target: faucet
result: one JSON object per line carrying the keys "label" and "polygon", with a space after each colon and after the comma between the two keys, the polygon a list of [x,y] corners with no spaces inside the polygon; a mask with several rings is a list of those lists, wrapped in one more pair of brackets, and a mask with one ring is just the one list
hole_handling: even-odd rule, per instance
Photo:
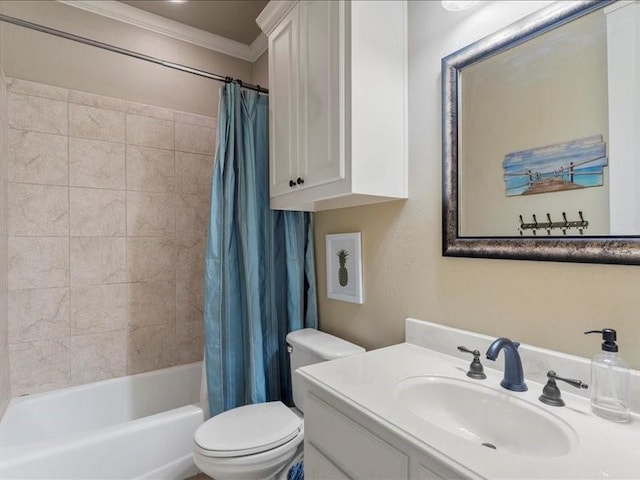
{"label": "faucet", "polygon": [[487,359],[495,361],[500,351],[504,349],[505,366],[504,373],[504,377],[501,382],[501,386],[506,389],[519,392],[526,391],[528,388],[524,381],[524,375],[521,360],[517,349],[520,343],[516,342],[512,342],[509,338],[500,337],[493,341],[486,353]]}

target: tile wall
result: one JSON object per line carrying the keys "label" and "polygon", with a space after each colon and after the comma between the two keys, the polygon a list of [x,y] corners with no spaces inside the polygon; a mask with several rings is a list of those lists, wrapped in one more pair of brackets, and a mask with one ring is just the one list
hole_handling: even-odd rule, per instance
{"label": "tile wall", "polygon": [[1,65],[0,68],[0,419],[2,416],[8,402],[11,397],[9,369],[8,334],[7,301],[7,233],[6,222],[7,188],[7,147],[6,142],[7,138],[6,105],[7,92]]}
{"label": "tile wall", "polygon": [[216,119],[20,80],[8,79],[8,325],[12,392],[13,396],[44,391],[196,361],[202,359],[203,329],[202,319],[203,267],[216,130]]}

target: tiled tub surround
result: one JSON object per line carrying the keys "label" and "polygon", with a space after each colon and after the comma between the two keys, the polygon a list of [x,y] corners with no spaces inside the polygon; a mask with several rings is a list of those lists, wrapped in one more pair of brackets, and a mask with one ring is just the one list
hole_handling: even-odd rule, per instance
{"label": "tiled tub surround", "polygon": [[8,316],[12,396],[34,393],[201,360],[203,333],[202,324],[203,268],[216,128],[216,119],[21,80],[9,79],[7,116],[8,130]]}
{"label": "tiled tub surround", "polygon": [[11,396],[10,387],[8,342],[7,295],[7,224],[6,220],[7,190],[7,135],[6,108],[7,92],[2,69],[0,64],[0,419]]}

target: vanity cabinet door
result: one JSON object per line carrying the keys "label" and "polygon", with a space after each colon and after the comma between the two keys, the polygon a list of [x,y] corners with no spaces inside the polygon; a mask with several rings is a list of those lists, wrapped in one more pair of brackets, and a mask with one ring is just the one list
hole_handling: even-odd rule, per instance
{"label": "vanity cabinet door", "polygon": [[[305,396],[304,406],[305,422],[305,451],[309,448],[321,452],[328,462],[353,479],[370,480],[400,480],[408,478],[409,465],[409,457],[399,450],[311,393]],[[312,480],[320,477],[308,476],[305,468],[305,479]]]}
{"label": "vanity cabinet door", "polygon": [[468,480],[464,476],[446,467],[439,462],[431,458],[424,455],[420,455],[415,457],[415,471],[411,474],[410,478],[418,480]]}
{"label": "vanity cabinet door", "polygon": [[305,478],[309,479],[324,480],[352,480],[343,472],[326,457],[321,453],[309,442],[305,442],[304,451],[304,470]]}

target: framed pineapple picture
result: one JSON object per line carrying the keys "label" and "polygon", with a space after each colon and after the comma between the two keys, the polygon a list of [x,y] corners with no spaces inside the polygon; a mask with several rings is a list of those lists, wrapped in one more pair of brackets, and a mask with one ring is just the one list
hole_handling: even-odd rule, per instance
{"label": "framed pineapple picture", "polygon": [[361,232],[353,233],[334,234],[326,235],[326,261],[327,283],[327,294],[328,298],[359,304],[363,304],[361,245]]}

